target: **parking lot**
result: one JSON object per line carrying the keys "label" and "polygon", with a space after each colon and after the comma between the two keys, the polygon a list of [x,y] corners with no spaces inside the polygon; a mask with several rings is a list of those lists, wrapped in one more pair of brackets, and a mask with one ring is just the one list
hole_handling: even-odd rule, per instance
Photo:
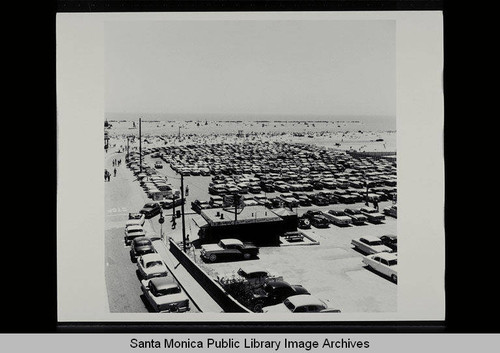
{"label": "parking lot", "polygon": [[[273,247],[261,247],[259,258],[246,261],[240,261],[216,263],[205,263],[199,257],[199,249],[194,249],[196,262],[212,277],[235,273],[240,267],[247,266],[266,269],[270,272],[281,276],[291,284],[301,284],[312,294],[325,301],[332,307],[348,313],[365,312],[389,312],[397,310],[397,285],[386,278],[365,268],[361,261],[363,255],[352,248],[351,240],[366,235],[380,236],[386,234],[397,234],[397,224],[396,219],[386,216],[386,220],[379,224],[352,225],[347,227],[340,227],[333,225],[325,229],[312,228],[302,231],[309,237],[319,242],[319,245],[301,245]],[[212,177],[206,176],[189,176],[184,178],[184,184],[189,186],[189,194],[186,198],[186,213],[193,213],[190,209],[191,202],[197,199],[209,200],[208,186]],[[357,208],[364,207],[364,202],[350,205],[338,204],[317,207],[315,205],[293,209],[299,216],[309,210],[319,209],[325,211],[332,209],[342,210],[348,207]],[[170,176],[169,182],[175,187],[180,187],[179,176],[164,162],[164,168],[158,170],[158,174]],[[175,230],[163,230],[177,241],[182,241],[180,227]],[[191,228],[190,214],[186,218],[187,233],[191,233],[191,240],[195,240],[196,236]],[[393,205],[391,201],[379,202],[380,209]],[[157,159],[146,156],[145,162],[153,165]],[[276,197],[280,192],[266,193],[266,197]]]}

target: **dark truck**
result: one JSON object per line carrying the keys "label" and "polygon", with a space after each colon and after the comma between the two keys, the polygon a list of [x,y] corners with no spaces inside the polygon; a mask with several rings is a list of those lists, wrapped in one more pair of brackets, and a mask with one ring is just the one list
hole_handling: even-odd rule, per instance
{"label": "dark truck", "polygon": [[208,261],[213,262],[221,260],[239,260],[243,259],[247,260],[258,255],[260,249],[251,243],[244,243],[237,239],[222,239],[216,244],[205,244],[201,246],[201,258]]}

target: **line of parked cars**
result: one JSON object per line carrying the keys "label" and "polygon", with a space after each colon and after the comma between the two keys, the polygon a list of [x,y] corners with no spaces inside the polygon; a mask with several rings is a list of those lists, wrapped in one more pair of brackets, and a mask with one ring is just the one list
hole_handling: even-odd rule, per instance
{"label": "line of parked cars", "polygon": [[353,208],[347,208],[344,210],[330,210],[326,211],[316,210],[307,210],[299,219],[298,229],[309,229],[311,225],[317,228],[328,228],[332,224],[341,227],[347,227],[351,225],[362,225],[368,222],[378,224],[385,220],[385,216],[372,207],[363,207],[359,209]]}
{"label": "line of parked cars", "polygon": [[[179,312],[185,312],[190,310],[190,302],[187,296],[169,271],[163,260],[156,250],[154,246],[151,238],[147,236],[143,227],[145,222],[146,216],[151,214],[151,210],[156,210],[159,205],[155,203],[156,207],[148,204],[140,211],[144,212],[130,213],[125,226],[125,244],[130,246],[130,255],[131,261],[137,264],[137,274],[141,282],[141,288],[145,300],[152,311],[164,313]],[[147,212],[143,211],[147,208]]]}

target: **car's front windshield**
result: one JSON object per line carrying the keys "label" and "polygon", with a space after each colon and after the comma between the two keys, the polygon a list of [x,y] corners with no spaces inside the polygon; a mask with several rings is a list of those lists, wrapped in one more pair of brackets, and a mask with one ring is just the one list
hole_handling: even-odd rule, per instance
{"label": "car's front windshield", "polygon": [[389,260],[388,263],[389,266],[392,266],[397,265],[397,259],[392,259],[394,260]]}

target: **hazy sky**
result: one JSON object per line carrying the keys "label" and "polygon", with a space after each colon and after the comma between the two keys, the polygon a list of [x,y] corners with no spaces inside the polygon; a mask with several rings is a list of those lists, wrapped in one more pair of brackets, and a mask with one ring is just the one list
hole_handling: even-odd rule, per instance
{"label": "hazy sky", "polygon": [[275,21],[251,20],[244,21],[115,21],[106,23],[105,30],[106,56],[105,61],[106,83],[106,111],[114,113],[215,114],[239,114],[360,115],[396,116],[396,98],[395,21]]}

